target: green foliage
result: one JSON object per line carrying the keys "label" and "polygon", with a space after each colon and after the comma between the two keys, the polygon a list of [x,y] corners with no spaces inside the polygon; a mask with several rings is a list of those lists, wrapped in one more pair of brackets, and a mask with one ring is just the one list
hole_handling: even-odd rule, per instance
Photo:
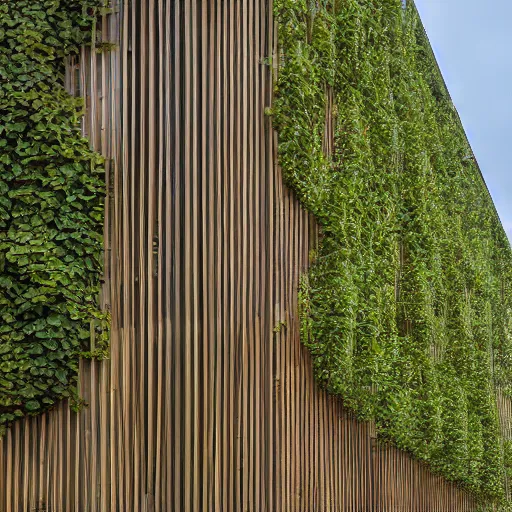
{"label": "green foliage", "polygon": [[504,466],[506,474],[509,480],[512,481],[512,440],[506,439],[503,443],[504,462]]}
{"label": "green foliage", "polygon": [[[428,463],[435,470],[488,501],[503,499],[505,467],[495,394],[496,385],[510,395],[512,344],[512,251],[434,59],[417,12],[411,1],[404,10],[400,0],[275,0],[275,14],[279,24],[279,69],[276,84],[276,100],[272,113],[279,136],[279,159],[286,182],[296,191],[302,204],[316,216],[321,227],[320,247],[309,273],[300,280],[301,337],[312,353],[316,377],[327,390],[338,395],[363,419],[375,418],[380,436]],[[323,147],[326,113],[326,97],[333,96],[334,151],[327,155]]]}
{"label": "green foliage", "polygon": [[80,123],[83,106],[81,100],[70,96],[64,89],[64,58],[90,40],[95,20],[95,9],[103,2],[87,3],[81,0],[11,0],[0,5],[0,430],[17,417],[40,413],[62,398],[75,396],[79,354],[89,349],[91,334],[96,336],[96,355],[105,353],[108,334],[108,318],[98,305],[102,269],[104,172],[101,157],[90,149],[88,141],[81,136]]}

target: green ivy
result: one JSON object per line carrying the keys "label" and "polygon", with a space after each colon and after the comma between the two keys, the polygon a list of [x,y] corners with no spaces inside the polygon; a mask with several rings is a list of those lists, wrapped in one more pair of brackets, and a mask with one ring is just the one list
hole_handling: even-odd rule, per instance
{"label": "green ivy", "polygon": [[[311,270],[300,281],[300,300],[303,341],[312,353],[316,377],[327,390],[339,396],[362,419],[375,419],[380,437],[428,462],[433,470],[462,485],[485,501],[501,501],[504,497],[505,464],[495,395],[497,386],[510,396],[512,380],[512,252],[436,63],[417,12],[411,0],[404,9],[400,0],[275,0],[274,10],[279,26],[279,61],[273,117],[279,137],[279,159],[286,182],[321,225],[320,243]],[[334,151],[326,155],[324,144],[327,96],[333,96]]]}
{"label": "green ivy", "polygon": [[[108,315],[98,307],[102,273],[104,170],[102,159],[81,135],[80,124],[83,108],[82,100],[69,95],[64,88],[65,58],[91,40],[97,12],[104,1],[60,0],[12,0],[0,4],[0,436],[10,421],[28,414],[39,414],[64,397],[75,398],[79,356],[83,353],[102,357],[107,349]],[[90,336],[95,336],[96,349],[91,353]]]}

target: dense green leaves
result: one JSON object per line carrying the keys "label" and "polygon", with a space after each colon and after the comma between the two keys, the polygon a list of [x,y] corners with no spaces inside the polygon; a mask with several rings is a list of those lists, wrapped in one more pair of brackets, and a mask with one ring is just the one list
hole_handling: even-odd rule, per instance
{"label": "dense green leaves", "polygon": [[104,180],[102,158],[89,148],[89,143],[81,135],[82,100],[70,96],[63,87],[65,57],[89,41],[95,21],[95,10],[103,1],[61,0],[13,0],[0,5],[0,155],[0,434],[7,423],[27,413],[35,414],[50,407],[60,398],[75,396],[79,354],[90,350],[88,339],[94,333],[98,356],[105,352],[107,340],[107,317],[98,304],[102,266],[102,244]]}
{"label": "dense green leaves", "polygon": [[[496,393],[498,387],[510,395],[512,379],[512,252],[434,59],[418,15],[411,1],[405,11],[400,0],[324,0],[312,3],[307,0],[275,0],[275,14],[279,22],[280,62],[273,113],[279,136],[279,159],[287,183],[295,190],[304,206],[315,214],[321,226],[320,244],[309,273],[301,281],[302,339],[312,352],[316,377],[331,392],[336,394],[363,419],[375,418],[380,436],[428,462],[432,468],[488,500],[500,500],[504,494],[503,479],[510,471],[499,426]],[[332,152],[325,143],[327,107],[332,114],[334,133]]]}

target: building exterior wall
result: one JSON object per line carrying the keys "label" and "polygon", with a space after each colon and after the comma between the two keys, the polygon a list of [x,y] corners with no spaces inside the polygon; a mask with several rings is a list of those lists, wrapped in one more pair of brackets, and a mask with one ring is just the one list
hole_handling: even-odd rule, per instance
{"label": "building exterior wall", "polygon": [[105,229],[105,284],[102,302],[112,313],[111,356],[104,362],[81,361],[80,392],[89,405],[76,415],[65,403],[43,415],[15,423],[0,442],[0,512],[48,511],[267,512],[381,511],[458,512],[476,510],[472,498],[403,453],[376,442],[374,425],[356,422],[337,400],[316,388],[307,351],[300,345],[296,287],[317,239],[317,226],[282,182],[276,159],[276,138],[264,109],[272,105],[272,76],[277,70],[276,30],[270,0],[135,0],[122,2],[102,23],[102,40],[118,43],[111,53],[83,49],[78,67],[70,61],[67,87],[84,95],[88,101],[83,131],[105,156],[108,188]]}

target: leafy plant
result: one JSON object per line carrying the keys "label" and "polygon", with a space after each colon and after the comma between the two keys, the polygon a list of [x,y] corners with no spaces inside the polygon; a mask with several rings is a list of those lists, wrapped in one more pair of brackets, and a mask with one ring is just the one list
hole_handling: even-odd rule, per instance
{"label": "leafy plant", "polygon": [[[510,395],[512,342],[512,252],[436,63],[417,12],[411,1],[404,10],[401,0],[275,0],[273,9],[279,24],[279,63],[273,119],[279,135],[279,161],[286,181],[321,225],[321,237],[315,261],[299,286],[303,341],[312,353],[316,377],[325,388],[338,396],[363,419],[375,419],[380,437],[428,462],[433,470],[462,485],[486,502],[503,501],[505,470],[495,393],[498,386]],[[333,150],[326,151],[327,122],[334,123]]]}
{"label": "leafy plant", "polygon": [[97,354],[105,354],[108,336],[108,315],[100,310],[98,303],[102,270],[104,171],[101,157],[90,149],[88,141],[81,136],[80,123],[83,107],[82,100],[70,96],[64,89],[64,58],[91,40],[97,10],[103,2],[75,0],[13,1],[0,4],[0,431],[15,418],[40,413],[64,397],[75,397],[79,354],[88,350],[91,333],[95,331]]}

